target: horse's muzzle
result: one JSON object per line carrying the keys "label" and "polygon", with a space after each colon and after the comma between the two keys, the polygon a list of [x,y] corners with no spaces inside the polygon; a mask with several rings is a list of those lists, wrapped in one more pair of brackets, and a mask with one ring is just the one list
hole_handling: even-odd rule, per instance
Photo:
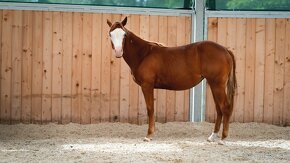
{"label": "horse's muzzle", "polygon": [[115,49],[114,51],[116,59],[117,58],[121,58],[123,55],[123,49]]}

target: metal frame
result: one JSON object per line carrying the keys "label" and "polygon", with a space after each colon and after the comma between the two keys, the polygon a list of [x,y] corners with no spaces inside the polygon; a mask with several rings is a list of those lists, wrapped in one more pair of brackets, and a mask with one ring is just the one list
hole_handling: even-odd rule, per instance
{"label": "metal frame", "polygon": [[[205,12],[205,16],[206,18],[211,17],[227,17],[244,18],[290,18],[290,11],[216,11],[206,10]],[[207,19],[206,20],[207,22]]]}
{"label": "metal frame", "polygon": [[152,15],[171,16],[192,16],[192,10],[170,9],[145,8],[127,7],[104,6],[100,6],[78,5],[56,4],[51,4],[29,3],[22,3],[4,2],[0,2],[0,9],[22,10],[30,10],[49,11],[53,11],[74,12],[82,12],[101,13],[132,14]]}

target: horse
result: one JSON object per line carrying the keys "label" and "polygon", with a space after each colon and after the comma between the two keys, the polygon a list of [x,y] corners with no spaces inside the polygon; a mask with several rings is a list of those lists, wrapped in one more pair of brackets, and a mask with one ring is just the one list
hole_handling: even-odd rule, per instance
{"label": "horse", "polygon": [[[139,37],[125,27],[127,20],[127,16],[120,22],[113,23],[107,19],[107,23],[110,29],[109,34],[110,41],[112,46],[113,52],[117,58],[123,58],[130,68],[135,82],[141,87],[146,103],[148,119],[148,130],[144,141],[149,141],[153,138],[155,129],[154,110],[154,89],[181,90],[185,90],[193,87],[199,83],[205,78],[210,86],[216,107],[217,117],[215,122],[215,126],[213,131],[207,140],[211,142],[218,141],[222,143],[228,135],[229,129],[229,121],[233,111],[234,97],[237,84],[235,72],[236,66],[235,58],[232,52],[223,46],[211,41],[205,41],[197,42],[182,46],[174,47],[167,47],[157,43],[144,40]],[[222,138],[220,139],[218,133],[220,129],[221,122],[223,122]]]}

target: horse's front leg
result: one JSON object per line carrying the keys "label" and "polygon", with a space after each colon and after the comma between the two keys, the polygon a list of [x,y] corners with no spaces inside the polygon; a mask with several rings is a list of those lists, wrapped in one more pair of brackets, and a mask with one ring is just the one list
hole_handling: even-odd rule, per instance
{"label": "horse's front leg", "polygon": [[144,139],[144,141],[148,141],[152,140],[154,134],[155,128],[154,111],[154,96],[153,85],[149,84],[142,84],[141,87],[142,87],[142,91],[144,96],[147,108],[148,119],[148,123],[149,125],[147,135]]}

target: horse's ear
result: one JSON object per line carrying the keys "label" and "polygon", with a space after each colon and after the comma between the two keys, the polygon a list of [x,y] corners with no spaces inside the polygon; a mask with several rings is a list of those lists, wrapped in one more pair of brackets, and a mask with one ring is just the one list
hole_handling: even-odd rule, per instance
{"label": "horse's ear", "polygon": [[125,26],[127,22],[127,15],[121,23],[124,27]]}
{"label": "horse's ear", "polygon": [[112,24],[107,18],[107,23],[109,26],[110,28],[112,25]]}

